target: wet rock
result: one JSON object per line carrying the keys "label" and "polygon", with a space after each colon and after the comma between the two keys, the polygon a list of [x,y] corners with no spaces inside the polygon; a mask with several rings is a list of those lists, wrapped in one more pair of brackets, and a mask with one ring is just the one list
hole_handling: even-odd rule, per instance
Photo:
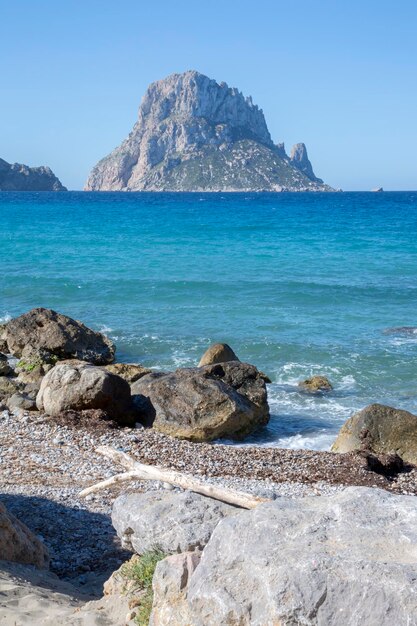
{"label": "wet rock", "polygon": [[334,388],[327,377],[317,375],[305,380],[300,382],[299,387],[304,391],[311,393],[324,392],[330,391]]}
{"label": "wet rock", "polygon": [[0,559],[25,564],[31,564],[43,569],[48,568],[49,564],[49,557],[46,548],[40,540],[21,522],[13,515],[9,513],[4,505],[0,502]]}
{"label": "wet rock", "polygon": [[52,361],[74,358],[97,364],[104,364],[111,363],[114,359],[115,348],[113,343],[105,336],[88,328],[80,322],[49,309],[36,308],[12,320],[6,324],[4,333],[10,353],[28,362],[31,367],[37,360],[41,363],[52,359]]}
{"label": "wet rock", "polygon": [[148,551],[157,548],[168,554],[179,552],[191,551],[205,547],[215,527],[224,517],[239,513],[240,509],[213,499],[191,492],[159,492],[154,492],[126,494],[120,496],[115,500],[112,512],[112,522],[124,547],[132,549],[138,554],[143,554]]}
{"label": "wet rock", "polygon": [[408,463],[417,464],[417,416],[406,411],[378,404],[372,404],[348,419],[341,429],[331,449],[332,451],[341,453],[356,450],[368,450],[377,454],[396,454]]}
{"label": "wet rock", "polygon": [[141,413],[144,423],[151,424],[156,430],[175,437],[198,441],[207,441],[222,437],[242,438],[269,420],[269,410],[264,376],[253,366],[234,361],[232,362],[189,369],[179,369],[175,372],[167,374],[150,374],[132,384],[132,392],[136,406]]}
{"label": "wet rock", "polygon": [[240,361],[232,349],[228,344],[221,343],[217,343],[210,346],[201,358],[198,366],[201,367],[202,366],[231,361]]}
{"label": "wet rock", "polygon": [[71,361],[58,364],[46,374],[42,381],[36,402],[38,409],[52,416],[57,416],[66,411],[80,411],[94,409],[104,410],[111,418],[124,425],[132,425],[134,421],[129,384],[120,377],[110,373],[101,368],[79,361]]}

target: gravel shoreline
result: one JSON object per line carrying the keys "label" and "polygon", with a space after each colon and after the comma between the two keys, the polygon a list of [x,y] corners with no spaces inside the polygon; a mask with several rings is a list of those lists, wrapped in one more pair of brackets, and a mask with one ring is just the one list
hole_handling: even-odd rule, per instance
{"label": "gravel shoreline", "polygon": [[124,428],[115,430],[110,423],[97,421],[89,426],[77,424],[71,419],[57,421],[37,413],[10,413],[4,410],[0,415],[0,500],[38,535],[42,536],[51,554],[51,570],[91,594],[100,595],[102,581],[130,555],[121,548],[110,520],[112,502],[121,492],[163,488],[162,484],[138,482],[120,485],[83,499],[78,496],[82,489],[123,470],[94,450],[100,445],[108,445],[126,452],[141,462],[174,469],[203,478],[207,481],[273,498],[331,494],[347,485],[363,485],[384,488],[398,493],[417,494],[417,467],[390,480],[365,468],[362,459],[355,453],[344,454],[260,447],[244,447],[214,444],[198,444],[173,439],[152,430]]}

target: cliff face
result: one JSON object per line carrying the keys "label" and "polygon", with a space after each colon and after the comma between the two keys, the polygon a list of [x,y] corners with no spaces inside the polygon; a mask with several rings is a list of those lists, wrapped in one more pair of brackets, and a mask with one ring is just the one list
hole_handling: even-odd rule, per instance
{"label": "cliff face", "polygon": [[310,176],[286,155],[283,144],[276,145],[272,142],[262,110],[237,90],[193,71],[174,75],[150,85],[141,103],[137,122],[126,140],[93,168],[86,185],[85,190],[210,191],[232,191],[329,190],[314,175]]}
{"label": "cliff face", "polygon": [[66,191],[66,189],[55,175],[49,167],[43,166],[30,168],[26,165],[16,163],[10,164],[0,158],[0,191]]}

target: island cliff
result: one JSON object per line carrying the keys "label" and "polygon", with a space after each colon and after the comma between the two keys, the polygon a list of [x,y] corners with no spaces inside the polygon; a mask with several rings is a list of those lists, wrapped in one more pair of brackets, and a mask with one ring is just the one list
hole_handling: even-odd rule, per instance
{"label": "island cliff", "polygon": [[30,167],[26,165],[17,163],[11,164],[0,158],[0,191],[67,191],[49,167],[44,166],[36,167]]}
{"label": "island cliff", "polygon": [[138,120],[126,140],[94,167],[85,186],[85,190],[124,191],[331,191],[332,189],[315,176],[304,144],[296,144],[289,158],[282,144],[273,144],[262,110],[236,89],[215,81],[195,71],[188,71],[182,74],[174,74],[150,85],[139,108]]}

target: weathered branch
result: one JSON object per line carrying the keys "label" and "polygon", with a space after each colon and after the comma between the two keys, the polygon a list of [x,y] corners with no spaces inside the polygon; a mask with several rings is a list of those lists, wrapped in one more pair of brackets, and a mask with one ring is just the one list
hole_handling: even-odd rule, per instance
{"label": "weathered branch", "polygon": [[152,480],[165,482],[239,507],[248,509],[255,508],[258,504],[268,501],[268,499],[257,496],[247,493],[206,483],[200,480],[177,471],[139,463],[125,453],[106,446],[101,446],[96,449],[96,451],[122,465],[130,471],[128,471],[114,476],[104,481],[83,490],[80,495],[85,496],[118,483],[131,480]]}

